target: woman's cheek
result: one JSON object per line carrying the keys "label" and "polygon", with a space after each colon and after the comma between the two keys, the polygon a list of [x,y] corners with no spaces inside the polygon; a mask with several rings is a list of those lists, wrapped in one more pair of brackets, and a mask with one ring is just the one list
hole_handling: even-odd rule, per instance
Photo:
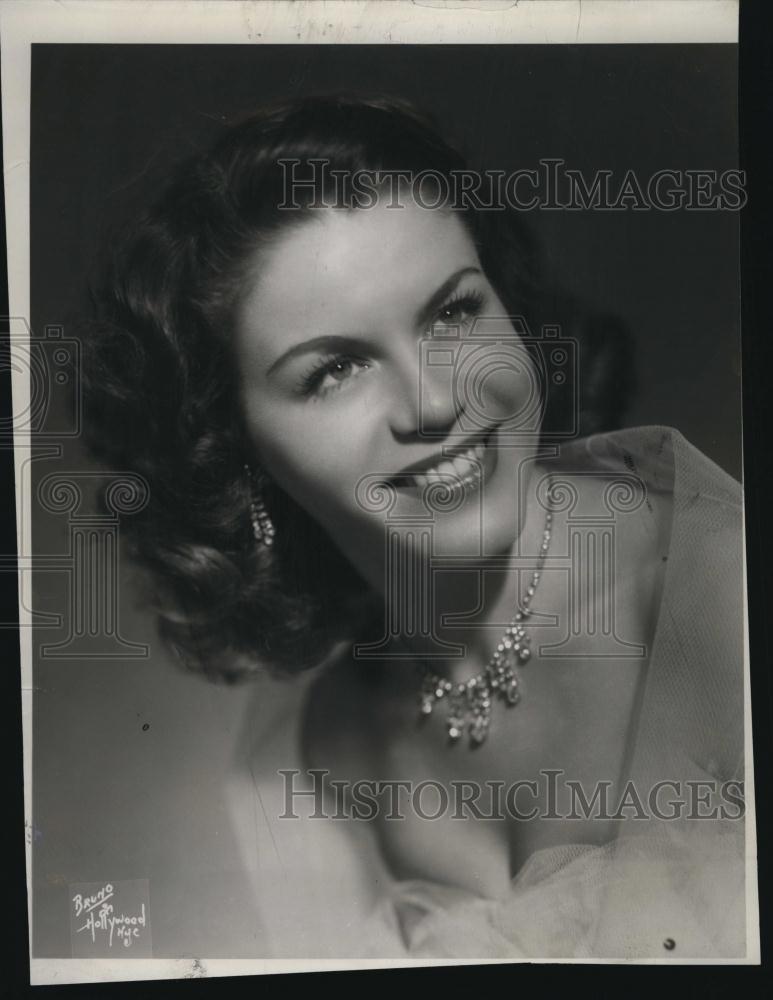
{"label": "woman's cheek", "polygon": [[540,394],[539,379],[532,360],[524,348],[513,348],[505,352],[486,379],[485,394],[491,414],[513,429],[517,429],[526,413],[532,411]]}
{"label": "woman's cheek", "polygon": [[358,384],[330,398],[284,403],[264,392],[246,400],[246,418],[256,451],[256,458],[275,482],[305,508],[324,503],[326,507],[351,507],[356,503],[354,491],[362,478],[379,470],[373,456],[379,453],[379,434],[383,421],[378,394],[373,392],[373,387]]}
{"label": "woman's cheek", "polygon": [[359,466],[357,456],[359,452],[355,445],[355,434],[345,435],[341,429],[329,426],[325,421],[316,420],[311,428],[305,421],[303,426],[292,429],[286,428],[287,434],[280,439],[264,442],[260,450],[266,469],[276,482],[305,507],[328,498],[339,498],[343,500],[353,495],[357,480],[367,469],[367,463],[363,458],[364,468]]}

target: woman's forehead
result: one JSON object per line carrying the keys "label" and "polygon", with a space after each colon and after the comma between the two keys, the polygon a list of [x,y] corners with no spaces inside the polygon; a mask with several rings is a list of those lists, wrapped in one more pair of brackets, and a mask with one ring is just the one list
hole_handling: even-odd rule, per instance
{"label": "woman's forehead", "polygon": [[474,242],[457,213],[435,209],[425,209],[409,202],[394,208],[381,201],[375,207],[350,210],[323,209],[305,216],[309,220],[284,232],[256,258],[252,286],[243,299],[242,319],[248,321],[266,310],[299,312],[305,308],[335,306],[339,312],[349,307],[355,314],[362,305],[372,310],[381,300],[394,306],[394,295],[402,296],[407,303],[414,295],[419,297],[442,282],[452,271],[479,263]]}

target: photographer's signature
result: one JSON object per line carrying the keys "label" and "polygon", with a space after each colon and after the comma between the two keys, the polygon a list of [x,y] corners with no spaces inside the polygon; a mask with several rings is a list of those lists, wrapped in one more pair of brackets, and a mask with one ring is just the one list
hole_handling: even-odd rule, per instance
{"label": "photographer's signature", "polygon": [[130,913],[115,910],[115,886],[109,882],[101,886],[95,893],[88,895],[77,893],[72,896],[72,900],[74,916],[79,919],[80,926],[75,927],[76,933],[88,933],[93,943],[106,943],[111,949],[114,944],[130,948],[142,935],[147,925],[147,916],[144,902],[140,904],[139,911]]}

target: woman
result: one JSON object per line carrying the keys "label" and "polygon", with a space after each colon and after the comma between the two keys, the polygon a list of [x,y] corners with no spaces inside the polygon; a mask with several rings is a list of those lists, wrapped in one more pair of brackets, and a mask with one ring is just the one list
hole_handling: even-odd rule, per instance
{"label": "woman", "polygon": [[542,298],[532,249],[510,214],[452,202],[452,179],[466,164],[414,110],[396,101],[314,98],[264,111],[231,127],[212,149],[188,162],[119,248],[101,287],[99,320],[86,345],[92,445],[98,455],[147,477],[151,501],[128,527],[135,557],[153,572],[161,631],[188,664],[214,678],[263,677],[230,785],[233,825],[260,910],[245,947],[258,957],[736,957],[744,955],[743,734],[739,486],[673,430],[659,426],[578,437],[572,383],[585,345],[538,336]]}

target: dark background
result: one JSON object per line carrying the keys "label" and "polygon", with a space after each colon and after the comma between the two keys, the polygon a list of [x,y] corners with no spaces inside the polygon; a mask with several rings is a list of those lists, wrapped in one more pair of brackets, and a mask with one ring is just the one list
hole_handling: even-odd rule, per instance
{"label": "dark background", "polygon": [[[737,168],[737,50],[733,45],[507,46],[197,46],[37,45],[33,47],[32,106],[32,232],[33,328],[63,323],[79,305],[85,272],[100,250],[109,221],[129,216],[157,190],[169,166],[215,136],[223,119],[271,98],[341,89],[387,92],[414,100],[436,116],[442,131],[478,164],[488,169],[537,168],[540,158],[559,157],[589,180],[600,169],[611,170],[618,183],[630,168],[645,182],[657,170]],[[734,476],[740,479],[739,213],[730,211],[543,211],[525,214],[541,246],[549,279],[625,321],[636,344],[636,390],[625,423],[672,425]]]}
{"label": "dark background", "polygon": [[[129,215],[155,191],[169,165],[216,134],[222,119],[272,97],[334,89],[383,91],[412,98],[437,116],[444,132],[485,168],[535,168],[540,158],[559,157],[588,177],[600,168],[620,179],[632,167],[644,180],[657,170],[736,168],[736,46],[669,45],[577,46],[297,46],[70,46],[33,46],[31,183],[32,325],[37,335],[49,324],[63,325],[67,334],[82,303],[84,280],[111,220]],[[217,785],[245,707],[245,694],[211,687],[175,672],[141,608],[131,572],[126,566],[121,589],[121,632],[127,639],[151,644],[151,657],[142,661],[42,661],[35,663],[34,831],[35,955],[69,955],[68,882],[163,876],[180,887],[195,868],[197,877],[222,878],[231,847],[217,811]],[[625,322],[635,343],[637,388],[625,423],[671,425],[738,479],[741,467],[738,214],[730,212],[544,212],[528,215],[554,281]],[[35,510],[34,553],[62,553],[67,543],[67,519]],[[37,574],[34,608],[60,612],[66,607],[64,581],[55,574]],[[36,479],[53,470],[89,467],[76,441],[65,441],[62,459],[37,462]],[[154,945],[174,954],[174,913],[154,911]],[[213,927],[202,927],[203,953],[214,955]],[[57,641],[62,632],[37,629],[35,643]],[[183,890],[175,902],[179,911],[192,903]],[[229,927],[219,928],[226,948]]]}

